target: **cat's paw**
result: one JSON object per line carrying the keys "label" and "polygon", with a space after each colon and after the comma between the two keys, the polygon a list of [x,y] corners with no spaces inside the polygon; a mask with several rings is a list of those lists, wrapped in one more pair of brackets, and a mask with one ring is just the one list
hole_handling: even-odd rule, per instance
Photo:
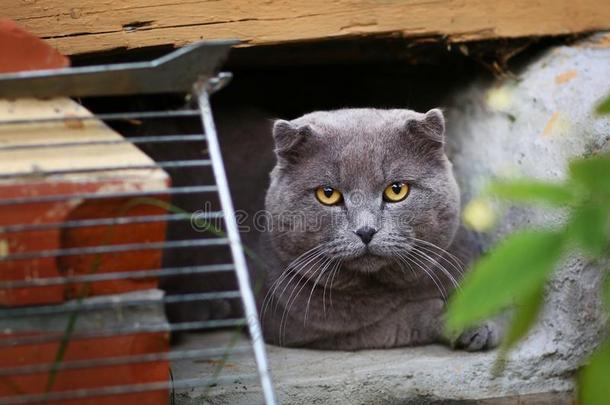
{"label": "cat's paw", "polygon": [[494,348],[499,344],[501,336],[500,329],[494,322],[488,321],[477,327],[467,330],[460,335],[453,344],[454,348],[469,351],[480,351]]}

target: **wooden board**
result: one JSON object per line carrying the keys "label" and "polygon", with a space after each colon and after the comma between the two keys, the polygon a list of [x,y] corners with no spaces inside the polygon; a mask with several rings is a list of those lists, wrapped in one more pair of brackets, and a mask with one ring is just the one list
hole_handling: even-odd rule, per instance
{"label": "wooden board", "polygon": [[499,1],[479,0],[202,0],[187,0],[178,2],[171,0],[41,0],[14,1],[3,0],[2,10],[4,15],[17,21],[34,34],[42,37],[64,54],[73,54],[106,50],[123,47],[130,48],[167,44],[180,45],[203,39],[238,38],[248,45],[268,44],[292,41],[304,41],[365,35],[398,35],[408,37],[443,37],[454,42],[485,39],[570,34],[610,28],[610,2],[595,0],[503,0]]}
{"label": "wooden board", "polygon": [[[90,120],[78,121],[75,117],[91,116],[90,112],[75,101],[65,98],[56,98],[48,100],[26,99],[8,100],[0,99],[0,142],[0,146],[6,147],[10,145],[97,141],[118,141],[124,138],[115,132],[103,122],[98,120]],[[24,173],[23,178],[10,180],[0,179],[0,184],[37,180],[38,172],[45,171],[89,169],[126,165],[154,165],[154,161],[129,142],[116,144],[85,146],[69,149],[40,148],[23,150],[0,151],[0,174]],[[71,173],[53,177],[58,181],[82,181],[110,179],[146,179],[147,187],[165,189],[168,176],[164,171],[158,168],[148,170],[128,170],[88,173]],[[5,121],[31,119],[59,119],[64,119],[58,122],[14,124],[2,123]]]}
{"label": "wooden board", "polygon": [[[141,205],[126,209],[129,199],[117,198],[100,200],[76,198],[53,202],[33,202],[0,206],[0,281],[14,281],[40,278],[161,268],[161,250],[133,251],[111,254],[47,257],[24,260],[4,260],[6,256],[16,253],[48,251],[106,245],[164,241],[165,236],[165,222],[72,228],[55,227],[43,230],[3,232],[2,226],[26,224],[45,224],[92,219],[165,214],[164,210],[158,207]],[[0,174],[17,176],[8,178],[0,178],[0,200],[38,196],[92,194],[115,192],[146,191],[159,191],[161,200],[168,200],[165,191],[170,184],[169,176],[138,148],[128,142],[106,145],[94,145],[60,148],[40,148],[21,150],[0,150]],[[0,146],[5,147],[17,144],[84,142],[91,140],[119,141],[124,138],[99,120],[78,121],[74,117],[92,115],[89,111],[71,99],[56,98],[47,100],[24,99],[12,100],[0,100]],[[87,285],[76,283],[38,287],[0,289],[0,306],[14,306],[55,303],[80,295],[85,289],[89,295],[115,294],[122,292],[157,287],[157,279],[127,280],[93,282]],[[42,123],[4,124],[3,121],[20,120],[34,118],[61,118],[61,121]],[[124,165],[151,165],[152,169],[138,170],[86,171]],[[80,172],[49,175],[42,172],[84,170]]]}

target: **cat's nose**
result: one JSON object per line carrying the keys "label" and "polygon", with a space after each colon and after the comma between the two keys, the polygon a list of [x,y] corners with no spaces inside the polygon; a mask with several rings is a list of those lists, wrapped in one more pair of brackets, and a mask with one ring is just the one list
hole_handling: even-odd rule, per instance
{"label": "cat's nose", "polygon": [[364,226],[353,232],[360,237],[364,244],[368,244],[372,239],[377,230],[373,228],[368,226]]}

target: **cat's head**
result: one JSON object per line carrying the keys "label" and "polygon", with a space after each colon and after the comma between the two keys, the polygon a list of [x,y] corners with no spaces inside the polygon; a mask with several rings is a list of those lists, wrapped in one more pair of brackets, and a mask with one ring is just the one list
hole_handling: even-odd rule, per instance
{"label": "cat's head", "polygon": [[459,223],[459,191],[451,169],[451,165],[444,152],[444,119],[440,110],[435,109],[423,114],[408,110],[344,109],[335,111],[310,113],[292,121],[279,120],[274,123],[273,132],[276,148],[277,163],[271,174],[271,183],[266,196],[266,208],[273,219],[268,230],[275,249],[282,260],[289,263],[310,250],[302,257],[320,265],[332,259],[343,262],[344,268],[362,272],[377,272],[390,265],[395,265],[409,255],[424,263],[425,257],[412,252],[415,246],[426,246],[433,251],[432,244],[444,249],[452,242]]}

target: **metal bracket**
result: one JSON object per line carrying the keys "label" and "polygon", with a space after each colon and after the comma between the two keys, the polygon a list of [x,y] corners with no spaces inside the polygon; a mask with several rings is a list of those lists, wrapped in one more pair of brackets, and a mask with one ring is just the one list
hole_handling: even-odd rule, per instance
{"label": "metal bracket", "polygon": [[200,42],[186,46],[152,61],[33,71],[20,72],[0,75],[0,98],[36,97],[38,98],[60,96],[78,97],[165,93],[193,93],[193,83],[210,83],[211,87],[225,85],[228,75],[218,79],[215,86],[212,79],[226,58],[231,47],[240,42],[235,40]]}

